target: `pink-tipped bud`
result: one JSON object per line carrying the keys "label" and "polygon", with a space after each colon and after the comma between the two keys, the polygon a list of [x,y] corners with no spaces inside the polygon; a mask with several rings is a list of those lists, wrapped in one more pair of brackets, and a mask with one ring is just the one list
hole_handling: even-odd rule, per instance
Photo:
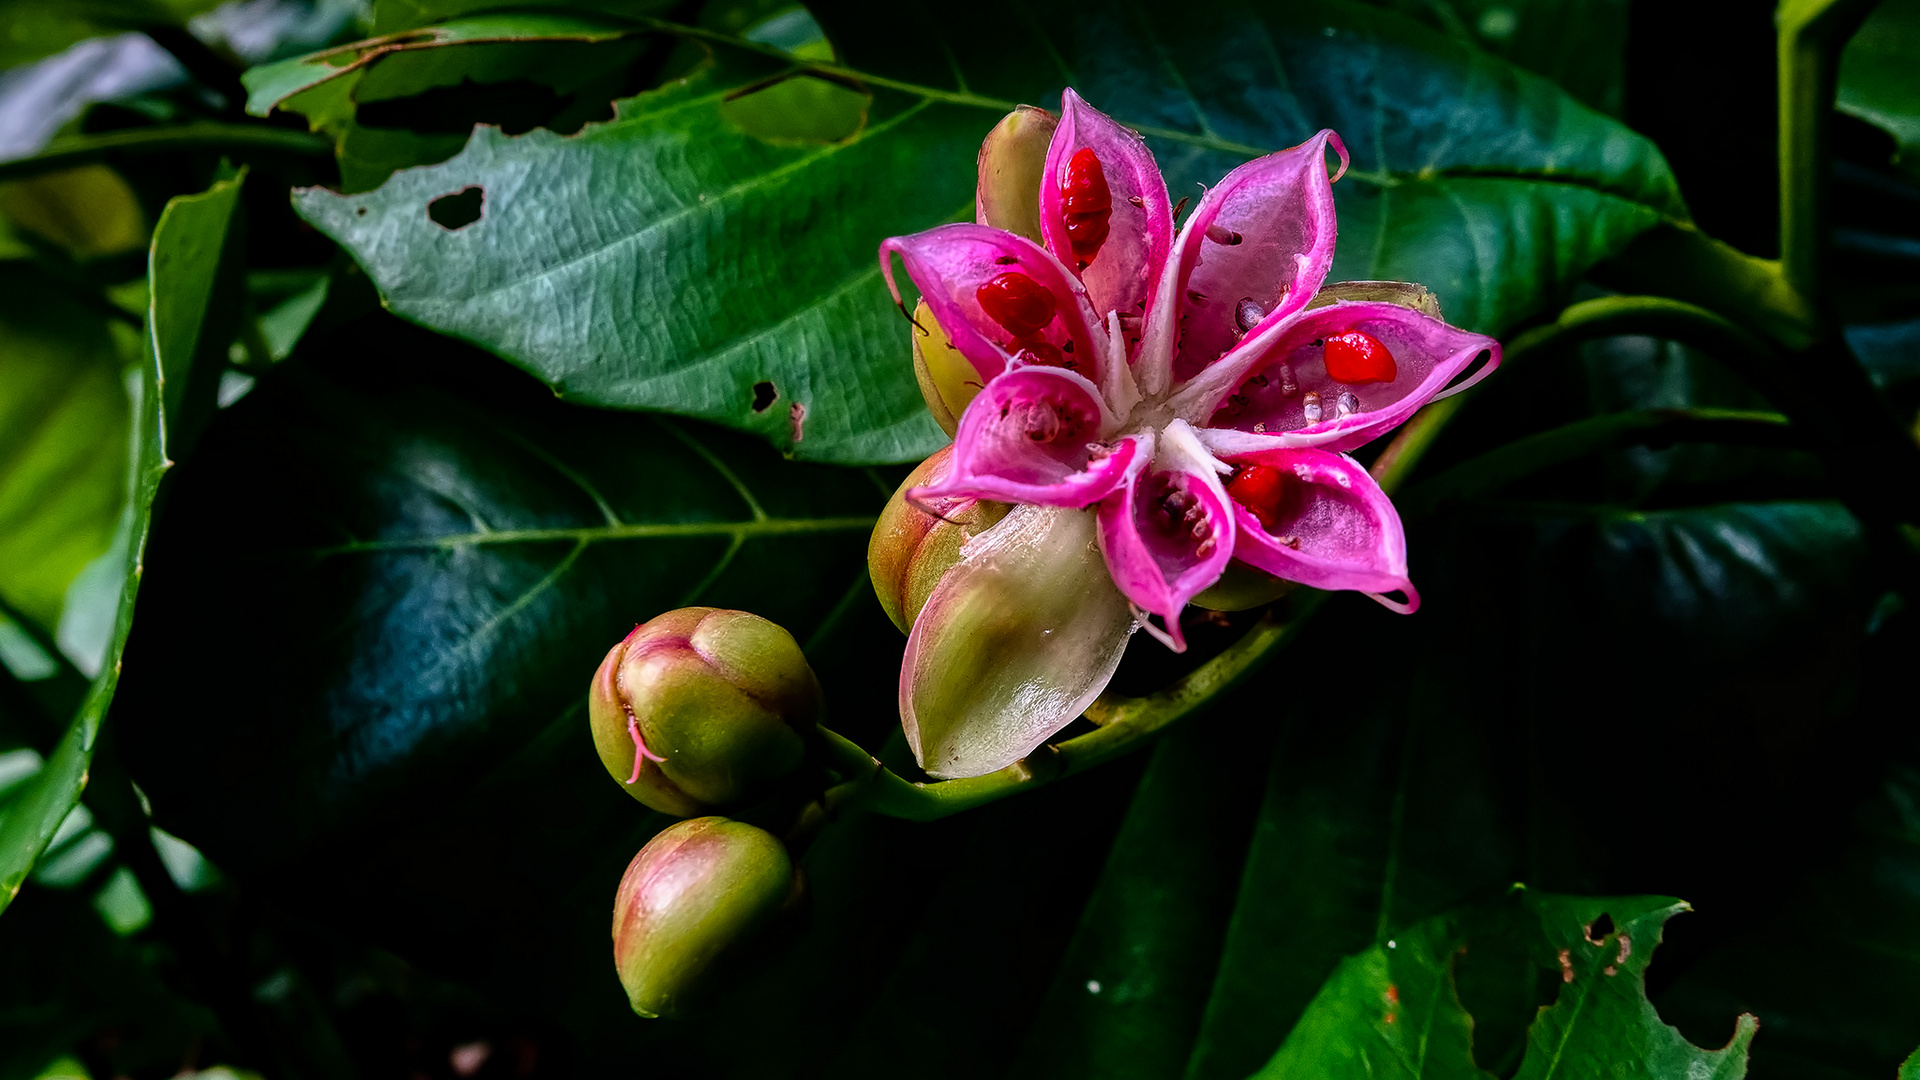
{"label": "pink-tipped bud", "polygon": [[610,651],[594,677],[589,696],[589,712],[596,749],[609,772],[636,800],[663,812],[688,817],[749,800],[798,767],[821,708],[821,688],[795,640],[783,628],[750,613],[709,608],[685,608],[663,614],[636,629]]}
{"label": "pink-tipped bud", "polygon": [[959,561],[962,544],[1007,516],[1009,504],[966,498],[937,498],[920,507],[906,501],[906,491],[942,481],[951,469],[952,449],[951,445],[930,456],[907,477],[883,509],[869,543],[870,576],[884,611],[903,632],[909,632],[917,615],[942,577]]}
{"label": "pink-tipped bud", "polygon": [[655,836],[633,859],[618,886],[611,933],[616,968],[634,1011],[644,1017],[672,1017],[697,1007],[754,944],[762,940],[781,915],[799,909],[806,899],[803,881],[781,841],[763,829],[715,816],[679,822]]}

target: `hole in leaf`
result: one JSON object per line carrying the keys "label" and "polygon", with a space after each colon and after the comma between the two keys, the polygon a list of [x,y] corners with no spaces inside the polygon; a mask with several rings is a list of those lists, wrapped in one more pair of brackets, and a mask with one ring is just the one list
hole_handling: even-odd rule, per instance
{"label": "hole in leaf", "polygon": [[768,409],[777,397],[776,388],[772,382],[763,380],[753,385],[754,397],[752,408],[755,413],[760,413]]}
{"label": "hole in leaf", "polygon": [[1614,932],[1615,926],[1609,914],[1603,913],[1586,927],[1586,937],[1589,943],[1597,945],[1608,935]]}
{"label": "hole in leaf", "polygon": [[484,188],[477,186],[469,186],[458,192],[438,197],[428,204],[428,215],[432,221],[449,231],[457,231],[482,218],[484,202]]}

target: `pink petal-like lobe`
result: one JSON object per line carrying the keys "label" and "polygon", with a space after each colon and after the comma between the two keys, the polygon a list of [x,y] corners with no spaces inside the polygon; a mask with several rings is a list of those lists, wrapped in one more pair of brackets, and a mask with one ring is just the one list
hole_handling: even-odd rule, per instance
{"label": "pink petal-like lobe", "polygon": [[[1279,494],[1235,502],[1236,532],[1235,558],[1265,572],[1317,588],[1354,590],[1373,595],[1401,592],[1408,596],[1408,604],[1384,603],[1408,613],[1418,607],[1418,597],[1408,577],[1404,534],[1401,521],[1389,498],[1365,468],[1344,455],[1311,448],[1267,450],[1230,458],[1238,479],[1244,471],[1262,466],[1279,474]],[[1231,495],[1239,485],[1231,478],[1226,487]]]}
{"label": "pink petal-like lobe", "polygon": [[1174,651],[1185,651],[1178,617],[1190,600],[1218,579],[1233,555],[1235,520],[1212,460],[1182,421],[1174,420],[1161,435],[1152,465],[1131,478],[1127,486],[1108,497],[1100,506],[1100,544],[1117,587],[1144,612],[1162,616]]}
{"label": "pink petal-like lobe", "polygon": [[[1097,316],[1104,318],[1109,311],[1120,311],[1133,337],[1172,245],[1172,215],[1164,180],[1144,140],[1089,105],[1069,87],[1062,95],[1062,116],[1050,146],[1040,196],[1040,225],[1048,247],[1065,265],[1079,271]],[[1062,187],[1070,160],[1082,149],[1091,149],[1101,166],[1110,195],[1107,237],[1085,267],[1080,267],[1069,239]]]}
{"label": "pink petal-like lobe", "polygon": [[[901,295],[893,275],[892,255],[899,253],[909,274],[955,348],[979,373],[983,383],[1001,373],[1014,356],[1033,362],[1058,362],[1061,367],[1098,379],[1106,345],[1106,333],[1094,318],[1082,284],[1039,245],[1003,231],[976,224],[950,224],[908,236],[888,238],[879,249],[883,274],[897,302]],[[981,288],[1005,274],[1023,274],[1053,297],[1054,316],[1039,332],[1022,336],[1010,331],[981,307]]]}
{"label": "pink petal-like lobe", "polygon": [[1262,157],[1236,168],[1206,194],[1182,228],[1171,267],[1158,295],[1153,333],[1173,355],[1172,378],[1178,383],[1192,378],[1245,338],[1254,338],[1305,307],[1318,290],[1332,262],[1337,229],[1326,151],[1330,147],[1339,155],[1343,172],[1348,155],[1335,133],[1325,129],[1299,146]]}
{"label": "pink petal-like lobe", "polygon": [[1022,505],[967,545],[962,561],[949,572],[927,600],[910,636],[898,686],[903,729],[918,762],[932,777],[949,778],[983,775],[1016,762],[1081,714],[1111,679],[1134,625],[1131,608],[1115,588],[1095,548],[1094,512]]}
{"label": "pink petal-like lobe", "polygon": [[1073,372],[1041,366],[1018,367],[992,380],[964,411],[958,426],[951,469],[943,479],[908,493],[915,502],[954,496],[1074,508],[1092,505],[1117,488],[1145,463],[1137,438],[1110,438],[1116,421],[1107,413],[1097,387]]}
{"label": "pink petal-like lobe", "polygon": [[[1312,309],[1278,332],[1258,350],[1221,362],[1222,374],[1232,365],[1239,384],[1214,386],[1213,392],[1192,402],[1193,410],[1211,412],[1209,445],[1219,452],[1226,448],[1220,428],[1279,437],[1244,441],[1244,445],[1315,446],[1343,451],[1366,443],[1408,419],[1418,408],[1445,392],[1457,392],[1488,374],[1499,363],[1500,345],[1492,338],[1464,331],[1396,304],[1359,301]],[[1368,335],[1390,350],[1397,373],[1391,381],[1351,384],[1334,381],[1324,361],[1325,338],[1352,330]],[[1466,383],[1449,390],[1448,384],[1485,352],[1489,362]]]}

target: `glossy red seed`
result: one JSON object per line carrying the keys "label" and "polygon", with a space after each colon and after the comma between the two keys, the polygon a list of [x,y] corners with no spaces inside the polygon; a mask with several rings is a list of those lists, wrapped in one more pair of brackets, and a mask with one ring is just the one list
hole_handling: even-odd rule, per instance
{"label": "glossy red seed", "polygon": [[1111,194],[1101,163],[1092,148],[1081,148],[1068,161],[1060,186],[1062,212],[1072,252],[1082,268],[1093,261],[1110,233]]}
{"label": "glossy red seed", "polygon": [[1226,491],[1235,502],[1244,507],[1270,532],[1274,531],[1281,518],[1283,501],[1289,486],[1286,475],[1281,470],[1265,465],[1253,464],[1240,466],[1226,484]]}
{"label": "glossy red seed", "polygon": [[1377,339],[1359,330],[1348,331],[1325,338],[1324,361],[1328,375],[1336,381],[1348,384],[1391,382],[1397,375],[1397,366],[1390,350]]}
{"label": "glossy red seed", "polygon": [[1026,274],[1010,270],[995,276],[977,289],[975,298],[987,315],[1016,337],[1024,337],[1035,333],[1053,321],[1056,309],[1056,300],[1052,293]]}

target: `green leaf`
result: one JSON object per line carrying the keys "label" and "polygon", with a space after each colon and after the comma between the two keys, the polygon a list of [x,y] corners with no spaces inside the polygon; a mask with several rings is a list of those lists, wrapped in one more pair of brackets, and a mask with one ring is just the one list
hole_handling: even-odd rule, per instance
{"label": "green leaf", "polygon": [[1918,1049],[1904,1061],[1898,1073],[1897,1080],[1920,1080],[1920,1049]]}
{"label": "green leaf", "polygon": [[[504,6],[496,0],[378,0],[374,5],[375,33],[386,34],[426,26],[449,19]],[[619,17],[638,17],[662,13],[674,6],[672,0],[522,0],[510,6],[516,9],[539,11],[548,8],[558,8],[570,13],[593,12]]]}
{"label": "green leaf", "polygon": [[1468,43],[1554,81],[1583,104],[1615,117],[1623,114],[1629,4],[1622,0],[1369,0],[1381,6],[1423,22],[1457,40]]}
{"label": "green leaf", "polygon": [[67,589],[82,569],[110,545],[126,494],[128,395],[106,315],[21,262],[0,264],[0,382],[0,600],[50,632],[58,623]]}
{"label": "green leaf", "polygon": [[387,57],[405,53],[472,45],[541,41],[606,42],[637,34],[641,30],[629,23],[567,13],[545,14],[531,12],[506,15],[479,15],[440,27],[376,38],[252,68],[241,77],[248,92],[247,112],[263,117],[292,98],[335,80],[346,80]]}
{"label": "green leaf", "polygon": [[[563,140],[538,131],[513,139],[484,128],[444,166],[408,171],[369,195],[299,194],[299,212],[355,254],[398,314],[497,351],[581,403],[680,412],[755,433],[798,457],[845,462],[910,459],[937,445],[899,354],[900,329],[873,268],[872,250],[883,237],[967,216],[977,140],[1013,100],[1050,101],[1068,70],[1091,99],[1151,136],[1176,192],[1213,180],[1241,159],[1299,141],[1324,124],[1348,133],[1356,168],[1338,190],[1346,227],[1337,276],[1420,280],[1437,289],[1455,322],[1498,332],[1533,313],[1647,226],[1686,214],[1658,151],[1543,80],[1393,16],[1366,8],[1322,3],[1259,19],[1226,5],[1184,9],[1177,23],[1045,8],[1031,15],[1036,32],[1009,42],[989,28],[1020,19],[986,10],[921,12],[929,36],[950,50],[966,83],[949,90],[896,79],[895,18],[843,3],[819,9],[855,69],[813,68],[876,88],[868,124],[840,142],[790,146],[748,121],[739,95],[778,73],[761,54],[718,44],[716,59],[669,86],[620,104],[618,119]],[[422,212],[435,199],[476,187],[487,193],[483,218],[450,232]],[[779,397],[756,414],[755,386],[768,381]]]}
{"label": "green leaf", "polygon": [[75,717],[39,772],[8,805],[0,823],[0,912],[14,900],[35,863],[84,790],[99,728],[120,680],[122,654],[131,626],[141,578],[154,497],[162,477],[173,463],[168,454],[178,438],[188,435],[195,402],[191,388],[208,385],[217,373],[205,359],[206,311],[222,271],[222,250],[240,186],[238,180],[219,182],[205,194],[173,199],[162,214],[149,253],[150,306],[147,321],[147,362],[141,366],[133,407],[127,487],[117,528],[126,539],[114,571],[119,584],[116,614],[104,661]]}
{"label": "green leaf", "polygon": [[1189,1054],[1241,877],[1240,872],[1274,732],[1265,724],[1225,740],[1219,727],[1197,724],[1179,729],[1157,746],[1114,840],[1101,876],[1011,1075],[1059,1080],[1066,1077],[1178,1076]]}
{"label": "green leaf", "polygon": [[[1069,80],[1094,104],[1147,135],[1177,197],[1210,183],[1246,157],[1299,143],[1324,126],[1340,133],[1353,157],[1352,171],[1335,188],[1342,233],[1332,278],[1411,280],[1436,291],[1450,322],[1499,334],[1564,295],[1590,266],[1659,220],[1687,217],[1675,183],[1656,147],[1619,124],[1576,103],[1552,83],[1388,12],[1331,0],[1261,9],[1215,0],[1172,8],[1095,12],[1068,5],[925,7],[916,12],[921,33],[951,56],[955,81],[938,90],[1045,104]],[[834,1],[815,8],[850,67],[908,80],[925,79],[924,49],[898,49],[898,19],[882,16],[876,5]]]}
{"label": "green leaf", "polygon": [[[606,976],[604,905],[624,863],[662,821],[631,800],[591,754],[583,695],[600,658],[636,623],[675,607],[698,604],[753,610],[812,645],[846,621],[849,603],[879,611],[864,576],[866,537],[888,490],[864,472],[785,462],[754,442],[684,422],[563,407],[542,388],[463,347],[382,317],[314,338],[219,417],[169,505],[169,520],[194,523],[157,540],[144,604],[156,632],[136,634],[129,656],[120,746],[161,827],[202,849],[214,863],[295,905],[401,943],[419,960],[470,972],[475,941],[504,974],[558,965]],[[513,928],[574,925],[589,916],[601,925],[579,950]],[[889,631],[890,659],[850,656],[863,684],[898,662],[900,640]],[[223,678],[209,686],[201,663],[206,641],[221,640]],[[476,867],[513,865],[512,882],[474,889]],[[336,882],[322,896],[303,887],[317,858]],[[835,708],[857,708],[871,696],[851,690],[834,696]],[[877,689],[891,701],[891,670]]]}
{"label": "green leaf", "polygon": [[[938,166],[969,155],[979,136],[971,113],[898,98],[842,143],[796,145],[749,136],[725,117],[726,98],[752,79],[709,63],[674,85],[622,104],[619,119],[565,139],[540,130],[515,139],[481,128],[466,151],[445,165],[401,173],[376,193],[343,197],[313,188],[296,195],[297,210],[356,254],[396,314],[496,349],[579,403],[672,411],[751,431],[797,457],[834,462],[900,461],[928,454],[944,440],[926,411],[901,349],[903,321],[881,285],[874,253],[880,238],[968,215],[973,174]],[[481,219],[450,231],[426,212],[435,199],[476,187],[484,193]],[[556,207],[573,221],[557,227]]]}
{"label": "green leaf", "polygon": [[168,203],[156,228],[150,260],[148,330],[152,354],[166,359],[161,381],[168,453],[183,458],[214,409],[219,377],[239,319],[244,281],[244,218],[236,213],[245,171],[237,178],[215,182],[205,193],[176,197]]}
{"label": "green leaf", "polygon": [[1842,52],[1837,101],[1839,109],[1885,129],[1896,141],[1895,161],[1910,177],[1920,181],[1920,87],[1916,87],[1912,68],[1913,58],[1920,49],[1920,0],[1881,0]]}
{"label": "green leaf", "polygon": [[[1523,1080],[1560,1076],[1619,1076],[1737,1078],[1745,1075],[1748,1049],[1758,1024],[1742,1015],[1726,1048],[1702,1051],[1661,1020],[1645,994],[1645,973],[1668,919],[1688,905],[1663,898],[1582,898],[1523,892],[1519,903],[1503,905],[1491,935],[1519,935],[1536,967],[1561,978],[1557,1000],[1534,1020],[1518,1075]],[[1463,932],[1459,918],[1439,915],[1343,962],[1259,1077],[1331,1077],[1486,1078],[1472,1054],[1473,1021],[1457,993],[1451,973],[1457,958],[1477,945],[1480,934]],[[1610,929],[1595,929],[1604,916]]]}

